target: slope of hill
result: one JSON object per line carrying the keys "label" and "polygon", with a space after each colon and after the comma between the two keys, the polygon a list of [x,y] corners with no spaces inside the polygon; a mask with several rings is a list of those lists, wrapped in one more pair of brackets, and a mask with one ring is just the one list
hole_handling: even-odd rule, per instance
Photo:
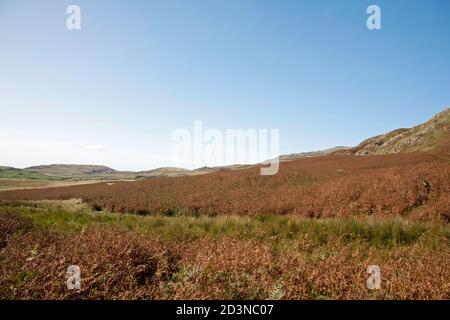
{"label": "slope of hill", "polygon": [[370,138],[362,142],[356,147],[344,152],[338,152],[341,154],[350,153],[356,155],[380,155],[419,151],[429,151],[448,142],[450,138],[450,108],[447,108],[426,122],[412,128],[407,129],[403,128]]}
{"label": "slope of hill", "polygon": [[134,178],[132,179],[143,179],[163,176],[170,177],[188,175],[192,173],[192,170],[174,167],[160,167],[162,168],[158,168],[151,170],[135,172],[129,172],[128,174]]}
{"label": "slope of hill", "polygon": [[331,154],[337,152],[345,151],[351,149],[351,147],[339,146],[337,146],[332,148],[321,150],[309,152],[294,153],[286,155],[282,155],[278,158],[282,161],[287,161],[301,158],[306,157],[312,157],[326,155]]}

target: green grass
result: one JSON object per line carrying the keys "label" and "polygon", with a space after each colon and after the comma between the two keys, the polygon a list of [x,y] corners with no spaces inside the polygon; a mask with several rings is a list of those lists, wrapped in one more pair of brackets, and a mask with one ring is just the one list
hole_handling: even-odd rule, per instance
{"label": "green grass", "polygon": [[14,179],[35,180],[61,180],[61,178],[44,175],[36,172],[32,172],[20,169],[5,167],[0,167],[0,178],[3,179]]}
{"label": "green grass", "polygon": [[20,287],[28,281],[32,280],[37,274],[35,271],[20,271],[16,276],[15,281],[15,285],[14,283],[15,288],[19,288]]}
{"label": "green grass", "polygon": [[290,247],[289,243],[301,239],[307,239],[316,246],[323,246],[332,242],[362,244],[378,247],[390,247],[404,245],[409,245],[419,242],[430,247],[435,247],[446,243],[450,237],[450,227],[442,225],[411,222],[399,219],[352,218],[310,219],[293,216],[262,215],[253,217],[247,216],[172,216],[145,216],[94,211],[79,201],[48,201],[34,202],[0,203],[0,212],[17,212],[31,219],[35,225],[52,229],[58,232],[66,233],[79,232],[84,226],[101,225],[112,225],[142,234],[150,235],[163,240],[194,240],[204,238],[218,238],[226,236],[238,237],[242,239],[271,240],[275,255]]}

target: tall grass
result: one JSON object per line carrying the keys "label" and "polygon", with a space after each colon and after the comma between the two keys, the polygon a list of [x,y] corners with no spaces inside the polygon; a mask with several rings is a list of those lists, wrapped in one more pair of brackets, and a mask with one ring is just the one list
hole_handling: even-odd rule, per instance
{"label": "tall grass", "polygon": [[444,225],[421,222],[412,222],[399,218],[388,217],[382,218],[371,217],[367,218],[355,217],[320,219],[310,219],[297,216],[285,216],[269,215],[247,216],[228,215],[224,216],[167,216],[163,215],[145,216],[130,214],[123,214],[92,210],[87,206],[79,202],[69,201],[45,201],[41,202],[25,202],[3,203],[0,207],[0,212],[17,212],[30,219],[37,225],[65,233],[78,232],[85,226],[98,225],[112,225],[139,233],[153,236],[163,240],[192,240],[204,238],[218,238],[229,236],[245,239],[284,241],[292,241],[300,239],[308,239],[316,245],[325,245],[330,242],[352,243],[357,242],[364,243],[371,246],[388,247],[411,244],[420,241],[430,246],[439,245],[442,241],[450,239],[450,228]]}
{"label": "tall grass", "polygon": [[[0,299],[268,299],[448,299],[450,295],[449,249],[449,225],[414,222],[398,218],[356,217],[321,219],[307,219],[296,216],[259,215],[255,216],[143,216],[90,210],[82,201],[56,201],[1,203],[0,208]],[[67,290],[65,281],[67,265],[78,264],[82,271],[82,287],[80,291]],[[366,289],[367,265],[378,264],[382,271],[382,288],[374,292]]]}

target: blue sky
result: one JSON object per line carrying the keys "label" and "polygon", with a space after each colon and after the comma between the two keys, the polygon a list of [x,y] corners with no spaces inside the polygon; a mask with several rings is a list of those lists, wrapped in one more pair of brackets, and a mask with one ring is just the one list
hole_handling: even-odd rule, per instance
{"label": "blue sky", "polygon": [[[280,128],[280,153],[308,151],[343,145],[355,145],[365,138],[400,127],[409,127],[424,121],[450,105],[450,2],[438,0],[404,1],[351,1],[199,0],[121,1],[101,0],[43,1],[0,0],[0,113],[2,117],[0,132],[0,164],[18,167],[52,163],[74,163],[105,164],[117,169],[141,170],[170,165],[171,133],[178,128],[192,129],[193,121],[200,119],[207,128]],[[66,28],[66,8],[71,4],[80,5],[82,30],[70,31]],[[366,26],[366,9],[372,3],[381,7],[382,29],[370,31]],[[85,146],[104,146],[106,150],[99,151]]]}

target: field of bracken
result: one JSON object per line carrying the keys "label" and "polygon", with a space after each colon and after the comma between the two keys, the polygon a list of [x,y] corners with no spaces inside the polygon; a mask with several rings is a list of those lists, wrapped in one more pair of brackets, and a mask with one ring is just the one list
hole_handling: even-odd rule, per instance
{"label": "field of bracken", "polygon": [[[450,299],[450,170],[448,153],[413,153],[393,155],[360,157],[350,156],[328,156],[302,159],[281,163],[279,175],[260,177],[258,168],[173,178],[156,178],[144,181],[108,183],[41,189],[0,192],[0,299]],[[66,286],[66,270],[69,265],[78,265],[81,271],[81,290],[68,290]],[[378,265],[381,271],[381,289],[371,290],[366,287],[367,269],[371,265]]]}
{"label": "field of bracken", "polygon": [[235,171],[225,171],[199,176],[192,176],[172,178],[157,178],[145,181],[108,183],[57,188],[0,192],[0,200],[41,200],[45,199],[62,200],[75,198],[83,200],[97,210],[103,210],[143,214],[184,215],[221,215],[226,214],[249,215],[263,214],[292,215],[317,218],[339,217],[353,215],[393,215],[415,220],[448,222],[450,218],[450,168],[448,156],[418,153],[360,157],[350,156],[330,156],[307,158],[281,163],[279,173],[274,176],[261,176],[257,167],[251,169]]}
{"label": "field of bracken", "polygon": [[[450,230],[444,225],[408,221],[400,218],[355,217],[347,218],[311,219],[294,216],[261,215],[255,216],[183,216],[177,217],[122,214],[94,211],[81,202],[71,201],[46,201],[42,202],[4,202],[0,207],[0,299],[421,299],[450,299],[450,277],[449,258]],[[81,290],[68,290],[66,286],[66,270],[69,265],[78,265],[81,271]],[[381,288],[373,291],[366,287],[368,265],[379,265],[381,272]]]}

